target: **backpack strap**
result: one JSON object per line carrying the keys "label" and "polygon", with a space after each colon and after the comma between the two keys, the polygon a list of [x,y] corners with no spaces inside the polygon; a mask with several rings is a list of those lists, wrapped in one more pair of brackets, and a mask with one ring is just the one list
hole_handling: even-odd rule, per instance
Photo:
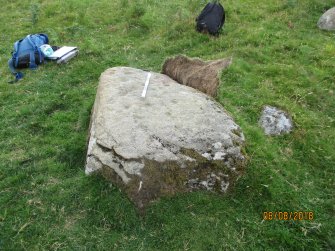
{"label": "backpack strap", "polygon": [[30,59],[29,68],[32,69],[36,69],[37,67],[35,60],[35,51],[38,51],[39,53],[40,59],[41,61],[41,57],[40,52],[37,47],[35,43],[32,41],[31,36],[32,35],[28,35],[27,38],[29,42],[34,49],[34,51],[31,51],[30,54]]}
{"label": "backpack strap", "polygon": [[23,39],[20,40],[16,42],[15,41],[14,48],[14,53],[12,57],[14,59],[15,57],[15,62],[13,62],[15,67],[17,67],[18,63],[18,54],[19,46]]}
{"label": "backpack strap", "polygon": [[8,62],[8,65],[10,70],[15,77],[15,80],[9,81],[9,83],[13,83],[18,81],[18,80],[22,79],[24,75],[22,75],[24,74],[20,72],[16,72],[14,65],[14,61],[12,57]]}
{"label": "backpack strap", "polygon": [[11,59],[9,59],[8,64],[9,68],[11,72],[15,77],[15,80],[9,81],[9,83],[13,83],[18,81],[19,80],[23,78],[23,73],[19,72],[18,72],[14,69],[17,67],[19,58],[18,57],[18,53],[20,45],[20,43],[24,40],[22,39],[14,43],[14,52]]}
{"label": "backpack strap", "polygon": [[48,34],[41,33],[38,35],[44,37],[45,43],[45,44],[49,44],[49,39],[47,35]]}
{"label": "backpack strap", "polygon": [[32,52],[30,52],[30,63],[29,67],[32,69],[36,69],[37,67],[35,60],[35,52],[38,52],[39,56],[39,63],[42,63],[42,58],[44,57],[40,49],[36,44],[37,43],[34,43],[32,39],[32,35],[28,35],[27,38],[29,42],[34,49],[34,51]]}

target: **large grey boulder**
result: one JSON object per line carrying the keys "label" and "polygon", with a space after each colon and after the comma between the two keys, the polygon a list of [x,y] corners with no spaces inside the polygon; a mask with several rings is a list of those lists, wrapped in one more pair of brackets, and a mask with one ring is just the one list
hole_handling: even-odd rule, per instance
{"label": "large grey boulder", "polygon": [[244,141],[244,137],[240,128],[227,113],[221,105],[206,95],[190,87],[181,85],[163,74],[152,73],[146,97],[142,99],[141,95],[148,73],[138,69],[123,67],[115,67],[105,71],[101,76],[91,119],[87,157],[85,170],[86,174],[99,173],[122,189],[139,208],[143,208],[151,201],[163,195],[171,195],[176,193],[202,189],[224,192],[228,190],[241,173],[245,165],[245,158],[242,152]]}
{"label": "large grey boulder", "polygon": [[320,18],[318,22],[318,26],[320,29],[327,30],[335,30],[335,6],[324,13]]}

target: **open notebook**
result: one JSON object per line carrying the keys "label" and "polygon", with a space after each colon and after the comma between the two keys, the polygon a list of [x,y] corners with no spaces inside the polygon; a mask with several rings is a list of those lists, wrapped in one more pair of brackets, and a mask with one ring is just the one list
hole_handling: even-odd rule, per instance
{"label": "open notebook", "polygon": [[76,55],[77,55],[78,51],[77,47],[64,46],[55,51],[50,56],[46,57],[51,60],[57,60],[57,62],[61,60],[62,59],[68,59],[68,60]]}

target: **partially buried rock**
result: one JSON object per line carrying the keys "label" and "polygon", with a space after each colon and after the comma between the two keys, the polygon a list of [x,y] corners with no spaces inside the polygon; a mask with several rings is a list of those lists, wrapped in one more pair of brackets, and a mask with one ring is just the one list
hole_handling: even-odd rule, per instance
{"label": "partially buried rock", "polygon": [[318,27],[323,30],[335,30],[335,6],[324,13],[320,18],[318,22]]}
{"label": "partially buried rock", "polygon": [[274,107],[269,106],[265,106],[264,108],[259,122],[262,127],[263,128],[266,135],[278,135],[286,133],[289,133],[292,129],[293,128],[293,124],[291,119],[289,115],[285,112]]}
{"label": "partially buried rock", "polygon": [[245,166],[245,158],[242,152],[244,137],[240,128],[227,113],[222,106],[206,95],[189,87],[180,85],[164,74],[152,73],[146,97],[142,99],[141,95],[148,73],[138,69],[123,67],[117,67],[106,70],[101,76],[91,119],[86,167],[86,174],[99,173],[120,187],[139,208],[143,209],[150,202],[161,196],[172,195],[178,192],[185,192],[194,190],[203,189],[221,192],[226,192],[236,180]]}
{"label": "partially buried rock", "polygon": [[165,61],[163,66],[162,73],[167,75],[171,78],[177,81],[178,83],[192,87],[213,97],[217,95],[217,90],[219,86],[220,82],[220,72],[225,69],[228,68],[232,61],[231,58],[209,61],[203,61],[199,59],[195,58],[189,58],[185,56],[180,55],[173,58],[170,58]]}

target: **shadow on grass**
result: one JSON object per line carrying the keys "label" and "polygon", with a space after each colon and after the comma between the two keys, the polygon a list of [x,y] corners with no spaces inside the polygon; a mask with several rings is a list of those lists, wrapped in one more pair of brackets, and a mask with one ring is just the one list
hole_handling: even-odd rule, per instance
{"label": "shadow on grass", "polygon": [[59,161],[67,165],[72,168],[83,168],[85,164],[86,158],[89,126],[90,122],[90,117],[92,110],[93,106],[93,102],[89,102],[83,106],[85,107],[79,112],[77,123],[75,127],[77,132],[73,138],[67,140],[66,145],[64,145],[63,150],[57,157]]}
{"label": "shadow on grass", "polygon": [[94,175],[90,176],[86,176],[82,184],[81,189],[85,194],[84,205],[88,212],[89,217],[86,217],[86,223],[89,227],[93,226],[100,227],[108,226],[112,229],[119,231],[128,231],[134,228],[140,224],[141,219],[135,207],[126,196],[124,193],[100,176]]}

